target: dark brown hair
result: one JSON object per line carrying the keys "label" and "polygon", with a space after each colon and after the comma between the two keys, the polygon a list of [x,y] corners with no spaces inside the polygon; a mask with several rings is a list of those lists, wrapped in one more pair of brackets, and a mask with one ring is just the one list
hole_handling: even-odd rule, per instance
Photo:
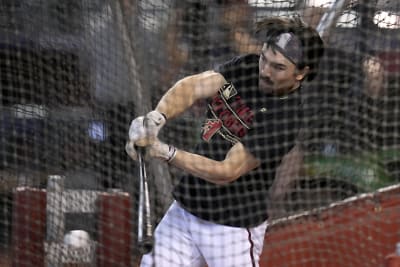
{"label": "dark brown hair", "polygon": [[317,74],[319,62],[324,52],[324,43],[316,30],[307,25],[300,17],[296,16],[294,17],[269,17],[257,22],[255,31],[258,39],[263,42],[269,44],[282,33],[292,33],[300,39],[302,45],[303,53],[302,61],[297,64],[298,69],[302,69],[307,66],[311,69],[306,78],[310,82]]}

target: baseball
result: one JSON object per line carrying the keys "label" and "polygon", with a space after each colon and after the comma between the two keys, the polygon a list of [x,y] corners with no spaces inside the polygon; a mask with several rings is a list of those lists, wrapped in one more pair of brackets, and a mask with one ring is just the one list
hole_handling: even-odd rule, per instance
{"label": "baseball", "polygon": [[90,239],[89,235],[86,231],[82,230],[73,230],[69,232],[64,236],[64,244],[67,245],[72,246],[76,248],[88,247],[90,243]]}

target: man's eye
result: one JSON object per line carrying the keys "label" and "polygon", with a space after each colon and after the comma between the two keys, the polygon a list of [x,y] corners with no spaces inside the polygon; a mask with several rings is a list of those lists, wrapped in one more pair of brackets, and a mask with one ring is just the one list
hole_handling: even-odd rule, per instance
{"label": "man's eye", "polygon": [[285,67],[284,66],[276,65],[275,64],[274,68],[280,71],[284,71],[285,69]]}

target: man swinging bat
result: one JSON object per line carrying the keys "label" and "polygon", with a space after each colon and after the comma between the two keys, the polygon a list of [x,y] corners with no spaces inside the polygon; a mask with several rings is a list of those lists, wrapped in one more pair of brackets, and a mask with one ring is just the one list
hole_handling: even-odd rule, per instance
{"label": "man swinging bat", "polygon": [[[268,222],[267,204],[268,190],[275,176],[276,169],[284,155],[295,147],[301,125],[301,84],[304,79],[312,80],[316,74],[318,62],[323,53],[323,43],[317,32],[298,18],[271,17],[258,22],[256,31],[258,40],[263,44],[259,55],[252,54],[236,57],[214,69],[186,77],[180,80],[163,96],[154,110],[133,120],[129,130],[129,141],[125,149],[132,159],[137,160],[137,153],[134,146],[145,146],[149,156],[156,159],[163,160],[183,171],[183,175],[173,191],[174,201],[155,230],[153,250],[143,256],[141,266],[188,266],[195,267],[258,266]],[[207,99],[207,118],[202,129],[201,139],[194,153],[188,152],[165,143],[157,138],[158,133],[167,121],[180,115],[199,99]]]}

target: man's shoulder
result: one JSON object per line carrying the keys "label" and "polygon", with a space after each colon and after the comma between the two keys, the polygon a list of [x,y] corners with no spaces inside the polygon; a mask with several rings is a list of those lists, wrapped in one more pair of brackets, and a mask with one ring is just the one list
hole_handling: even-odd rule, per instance
{"label": "man's shoulder", "polygon": [[245,63],[249,64],[257,62],[258,64],[259,56],[260,55],[254,54],[246,54],[244,55],[240,55],[235,57],[231,59],[232,62],[239,63]]}
{"label": "man's shoulder", "polygon": [[258,72],[258,64],[259,56],[255,54],[247,54],[245,55],[237,56],[226,62],[218,66],[214,71],[221,73],[227,80],[236,79],[242,79],[244,78],[251,79],[256,76],[254,74]]}
{"label": "man's shoulder", "polygon": [[242,55],[236,56],[225,62],[217,66],[216,70],[226,69],[226,68],[242,66],[243,67],[250,67],[258,66],[259,55],[255,54],[244,54],[246,55]]}

